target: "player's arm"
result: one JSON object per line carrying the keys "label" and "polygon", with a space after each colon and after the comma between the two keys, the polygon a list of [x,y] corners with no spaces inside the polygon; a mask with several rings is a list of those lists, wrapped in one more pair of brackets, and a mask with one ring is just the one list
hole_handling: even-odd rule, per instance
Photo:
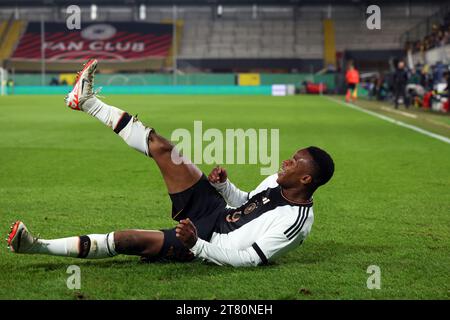
{"label": "player's arm", "polygon": [[184,245],[190,249],[196,257],[202,258],[219,265],[230,265],[235,267],[242,266],[257,266],[263,262],[255,249],[251,247],[242,250],[221,248],[202,239],[198,238],[196,228],[192,222],[188,219],[180,221],[176,228],[176,235]]}
{"label": "player's arm", "polygon": [[218,166],[212,170],[208,177],[208,179],[212,186],[220,193],[227,203],[229,205],[233,207],[238,207],[244,204],[249,198],[249,193],[241,190],[238,188],[228,179],[226,170]]}
{"label": "player's arm", "polygon": [[273,258],[286,251],[295,244],[296,239],[288,239],[284,233],[275,230],[261,238],[248,248],[242,249],[237,249],[223,248],[212,244],[202,239],[198,238],[196,228],[189,219],[181,220],[176,229],[176,236],[193,252],[196,257],[202,258],[219,265],[230,265],[235,267],[244,266],[255,266],[267,264],[269,259]]}
{"label": "player's arm", "polygon": [[212,244],[202,239],[198,238],[194,246],[190,249],[196,257],[202,258],[219,265],[230,265],[236,267],[244,267],[264,265],[268,264],[273,259],[287,251],[295,245],[295,239],[290,240],[278,233],[272,233],[266,235],[248,247],[243,249],[239,249],[223,248]]}
{"label": "player's arm", "polygon": [[249,247],[245,249],[231,249],[219,247],[199,238],[198,238],[195,245],[190,249],[196,257],[202,258],[219,265],[230,265],[236,267],[246,267],[257,266],[264,263],[263,262],[254,247]]}

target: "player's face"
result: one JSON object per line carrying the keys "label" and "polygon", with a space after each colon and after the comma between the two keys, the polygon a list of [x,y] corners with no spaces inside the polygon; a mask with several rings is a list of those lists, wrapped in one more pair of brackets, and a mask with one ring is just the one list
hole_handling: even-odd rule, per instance
{"label": "player's face", "polygon": [[311,163],[312,159],[309,153],[306,149],[301,149],[294,154],[292,158],[283,161],[280,171],[278,172],[278,176],[277,183],[284,188],[292,188],[298,187],[302,184],[307,184],[312,181],[311,172]]}

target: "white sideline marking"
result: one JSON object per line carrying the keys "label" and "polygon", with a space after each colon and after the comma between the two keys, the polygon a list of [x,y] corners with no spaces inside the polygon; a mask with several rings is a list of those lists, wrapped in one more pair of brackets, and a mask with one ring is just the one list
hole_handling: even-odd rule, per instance
{"label": "white sideline marking", "polygon": [[401,111],[397,110],[395,110],[391,108],[385,106],[381,106],[381,109],[388,112],[395,113],[408,117],[416,119],[417,117],[417,115],[406,112]]}
{"label": "white sideline marking", "polygon": [[377,113],[372,111],[361,108],[353,104],[347,103],[334,98],[328,97],[326,98],[330,100],[337,103],[365,113],[376,117],[394,124],[407,128],[425,135],[436,139],[444,142],[450,144],[450,139],[444,136],[436,134],[418,127],[413,125],[411,125]]}

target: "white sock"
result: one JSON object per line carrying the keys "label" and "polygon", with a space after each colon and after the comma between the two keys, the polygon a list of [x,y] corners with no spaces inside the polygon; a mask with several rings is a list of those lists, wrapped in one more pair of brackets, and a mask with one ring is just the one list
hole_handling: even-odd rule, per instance
{"label": "white sock", "polygon": [[39,239],[36,244],[32,247],[28,253],[43,254],[61,256],[65,256],[92,259],[98,259],[112,257],[116,255],[114,240],[114,232],[106,234],[94,234],[77,237],[71,237],[51,240]]}
{"label": "white sock", "polygon": [[137,118],[130,115],[126,112],[118,108],[106,104],[97,98],[94,97],[85,101],[82,106],[82,110],[93,116],[109,127],[115,132],[130,146],[144,154],[149,155],[148,144],[148,137],[152,129],[145,126]]}

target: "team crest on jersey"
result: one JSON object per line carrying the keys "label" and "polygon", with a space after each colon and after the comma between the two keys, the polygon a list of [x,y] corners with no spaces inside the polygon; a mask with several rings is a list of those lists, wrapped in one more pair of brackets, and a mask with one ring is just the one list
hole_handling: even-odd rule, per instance
{"label": "team crest on jersey", "polygon": [[249,214],[255,210],[257,206],[256,203],[251,203],[244,209],[244,213],[245,215]]}

